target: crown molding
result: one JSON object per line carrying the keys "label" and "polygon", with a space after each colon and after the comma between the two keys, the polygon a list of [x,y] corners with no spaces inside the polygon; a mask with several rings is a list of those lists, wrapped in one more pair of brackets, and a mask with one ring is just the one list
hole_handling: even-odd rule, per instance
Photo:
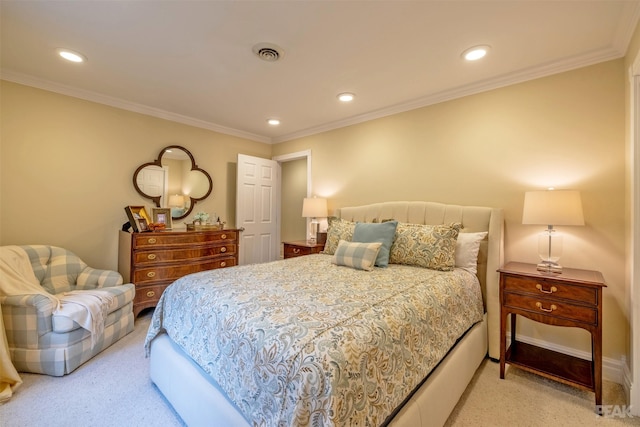
{"label": "crown molding", "polygon": [[[512,85],[576,69],[619,58],[624,56],[626,50],[614,47],[604,48],[590,53],[537,67],[506,74],[495,78],[439,92],[404,103],[359,115],[342,120],[284,135],[272,139],[272,143],[279,143],[312,135],[389,116],[424,107]],[[627,39],[625,46],[629,44]]]}
{"label": "crown molding", "polygon": [[205,129],[228,135],[263,143],[272,143],[271,138],[264,136],[231,128],[226,127],[202,120],[143,105],[95,92],[80,89],[8,70],[2,69],[0,72],[1,79],[77,98],[110,106],[121,109],[191,126]]}

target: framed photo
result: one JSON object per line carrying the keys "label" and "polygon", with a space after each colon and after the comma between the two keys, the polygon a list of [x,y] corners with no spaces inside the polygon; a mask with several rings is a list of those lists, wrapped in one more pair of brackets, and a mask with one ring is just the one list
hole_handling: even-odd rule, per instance
{"label": "framed photo", "polygon": [[147,223],[146,219],[142,218],[141,217],[138,221],[139,230],[140,232],[144,232],[149,231],[148,223]]}
{"label": "framed photo", "polygon": [[169,208],[152,208],[152,215],[153,223],[161,223],[165,225],[165,229],[169,230],[172,228],[172,224],[171,209]]}
{"label": "framed photo", "polygon": [[125,211],[128,217],[131,226],[134,232],[143,232],[149,230],[148,225],[151,222],[149,216],[146,211],[144,206],[126,206]]}

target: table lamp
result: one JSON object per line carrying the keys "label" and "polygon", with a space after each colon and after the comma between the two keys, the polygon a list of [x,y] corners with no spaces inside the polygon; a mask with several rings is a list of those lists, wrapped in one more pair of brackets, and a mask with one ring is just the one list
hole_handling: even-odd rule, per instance
{"label": "table lamp", "polygon": [[311,229],[310,236],[308,240],[312,243],[316,243],[317,240],[318,224],[317,218],[322,218],[327,216],[327,200],[323,198],[317,198],[304,198],[303,200],[302,217],[311,218]]}
{"label": "table lamp", "polygon": [[553,230],[554,225],[584,225],[584,220],[581,199],[579,191],[565,190],[549,190],[543,191],[533,191],[525,192],[522,224],[547,225],[547,230],[539,235],[538,244],[538,252],[541,262],[537,266],[538,270],[547,272],[562,273],[562,267],[557,263],[562,253],[562,235]]}

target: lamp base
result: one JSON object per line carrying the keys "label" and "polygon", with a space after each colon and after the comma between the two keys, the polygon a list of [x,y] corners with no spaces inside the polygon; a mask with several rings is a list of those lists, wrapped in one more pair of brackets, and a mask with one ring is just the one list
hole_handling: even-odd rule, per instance
{"label": "lamp base", "polygon": [[542,262],[538,264],[537,265],[537,270],[543,272],[561,274],[563,269],[562,266],[556,263],[546,262]]}

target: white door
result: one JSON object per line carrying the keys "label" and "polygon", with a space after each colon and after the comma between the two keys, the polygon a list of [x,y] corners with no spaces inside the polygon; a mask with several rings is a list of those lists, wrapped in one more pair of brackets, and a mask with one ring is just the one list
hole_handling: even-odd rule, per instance
{"label": "white door", "polygon": [[162,196],[164,191],[165,172],[162,167],[152,166],[147,166],[137,174],[137,181],[138,187],[149,196]]}
{"label": "white door", "polygon": [[239,250],[239,265],[267,262],[277,260],[279,251],[277,213],[277,209],[279,201],[278,188],[278,182],[280,174],[280,165],[277,161],[238,154],[237,171],[236,222],[237,228],[244,228],[240,235]]}
{"label": "white door", "polygon": [[167,199],[168,183],[168,167],[146,166],[137,175],[137,185],[143,192],[149,196],[161,196],[161,206],[168,206],[163,202]]}

